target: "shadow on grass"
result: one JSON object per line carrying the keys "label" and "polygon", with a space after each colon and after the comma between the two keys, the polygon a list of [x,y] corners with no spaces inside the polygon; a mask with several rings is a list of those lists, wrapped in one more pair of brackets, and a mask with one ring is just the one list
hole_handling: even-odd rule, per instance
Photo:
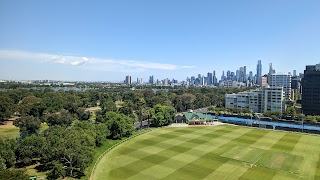
{"label": "shadow on grass", "polygon": [[47,166],[43,164],[41,164],[37,166],[33,169],[35,169],[39,172],[45,172],[51,170],[51,166]]}

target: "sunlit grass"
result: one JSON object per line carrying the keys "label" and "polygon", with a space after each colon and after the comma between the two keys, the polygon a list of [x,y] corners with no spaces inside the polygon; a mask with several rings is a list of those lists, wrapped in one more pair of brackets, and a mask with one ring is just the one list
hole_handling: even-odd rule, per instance
{"label": "sunlit grass", "polygon": [[261,130],[253,128],[233,126],[220,126],[208,127],[204,127],[166,128],[145,134],[121,144],[117,147],[105,155],[99,162],[94,174],[94,179],[201,179],[311,179],[316,179],[320,178],[320,162],[318,161],[320,152],[320,136],[316,135],[302,134],[289,132],[266,130]]}

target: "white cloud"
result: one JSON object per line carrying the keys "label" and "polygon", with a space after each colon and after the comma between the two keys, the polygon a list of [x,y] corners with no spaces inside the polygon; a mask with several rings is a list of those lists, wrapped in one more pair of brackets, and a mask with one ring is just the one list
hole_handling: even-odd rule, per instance
{"label": "white cloud", "polygon": [[140,72],[149,69],[170,70],[174,70],[188,68],[194,68],[194,66],[182,66],[171,64],[167,64],[150,62],[131,60],[125,60],[105,59],[89,57],[74,56],[68,55],[63,55],[43,53],[37,53],[25,51],[15,50],[0,50],[0,59],[4,59],[7,60],[11,59],[22,60],[29,60],[41,62],[60,64],[78,66],[85,69],[103,71],[126,72]]}

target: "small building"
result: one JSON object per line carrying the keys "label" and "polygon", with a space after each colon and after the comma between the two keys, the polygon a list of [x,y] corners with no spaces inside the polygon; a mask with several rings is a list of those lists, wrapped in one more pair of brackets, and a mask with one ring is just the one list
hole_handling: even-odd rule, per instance
{"label": "small building", "polygon": [[175,120],[174,118],[175,123],[187,123],[186,117],[185,117],[183,113],[180,113],[175,115]]}
{"label": "small building", "polygon": [[207,121],[211,121],[213,120],[211,115],[207,114],[199,113],[185,113],[184,116],[186,120],[186,122],[190,125],[206,125]]}

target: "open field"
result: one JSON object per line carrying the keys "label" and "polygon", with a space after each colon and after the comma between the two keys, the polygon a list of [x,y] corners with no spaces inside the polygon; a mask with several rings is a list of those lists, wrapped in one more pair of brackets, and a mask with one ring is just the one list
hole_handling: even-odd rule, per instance
{"label": "open field", "polygon": [[170,179],[174,180],[179,179],[280,179],[320,179],[320,163],[319,159],[320,151],[320,136],[288,132],[265,130],[261,130],[245,127],[231,126],[227,126],[166,128],[147,133],[125,142],[114,149],[105,155],[98,164],[94,174],[94,179]]}
{"label": "open field", "polygon": [[[7,139],[18,138],[20,135],[19,128],[13,125],[13,122],[7,121],[9,122],[5,125],[0,125],[0,139]],[[39,128],[40,132],[41,132],[47,129],[48,127],[49,126],[45,123],[42,123],[40,129]]]}
{"label": "open field", "polygon": [[20,133],[19,135],[19,128],[13,125],[12,126],[12,122],[8,122],[8,124],[4,125],[0,125],[0,139],[4,139],[15,138],[19,137]]}

